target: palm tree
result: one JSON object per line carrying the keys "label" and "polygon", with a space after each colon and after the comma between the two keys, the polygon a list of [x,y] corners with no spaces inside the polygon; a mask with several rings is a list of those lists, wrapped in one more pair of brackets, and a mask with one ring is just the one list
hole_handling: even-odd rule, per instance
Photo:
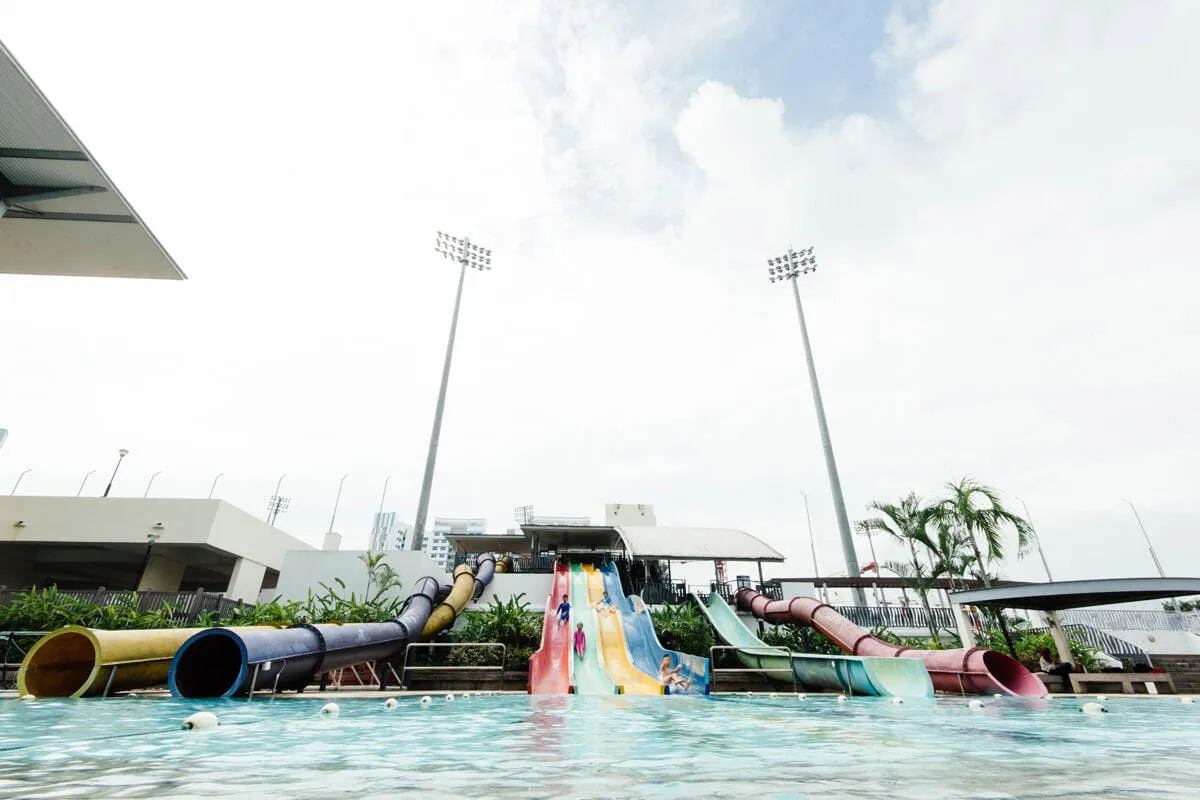
{"label": "palm tree", "polygon": [[986,587],[990,587],[991,581],[987,573],[987,565],[1003,560],[1005,553],[1004,530],[1011,527],[1016,533],[1018,558],[1025,553],[1033,529],[1024,518],[1005,508],[995,490],[966,476],[956,483],[946,483],[949,495],[932,508],[931,515],[933,521],[962,537],[969,546],[974,556],[974,565],[977,575]]}
{"label": "palm tree", "polygon": [[[928,597],[928,588],[933,585],[933,573],[929,566],[923,563],[918,554],[917,545],[931,551],[936,550],[926,531],[931,512],[915,493],[909,493],[898,505],[886,503],[873,502],[867,507],[881,516],[862,521],[859,525],[859,530],[882,533],[894,539],[908,550],[911,557],[911,567],[903,577],[907,578],[917,593],[925,610],[931,635],[936,637],[937,633]],[[889,570],[895,572],[898,565],[889,564]]]}
{"label": "palm tree", "polygon": [[913,562],[893,561],[886,562],[881,566],[907,582],[919,595],[926,613],[927,625],[931,638],[938,639],[938,633],[927,597],[928,590],[936,586],[936,577],[932,575],[929,569],[918,560]]}

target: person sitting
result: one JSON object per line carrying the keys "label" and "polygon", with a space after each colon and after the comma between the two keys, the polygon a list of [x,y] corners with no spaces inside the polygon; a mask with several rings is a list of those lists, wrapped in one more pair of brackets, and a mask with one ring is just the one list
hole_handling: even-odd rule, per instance
{"label": "person sitting", "polygon": [[570,612],[570,605],[568,595],[564,594],[562,597],[562,602],[558,605],[557,610],[558,622],[561,624],[565,624],[568,620]]}
{"label": "person sitting", "polygon": [[659,679],[662,684],[667,687],[676,686],[686,691],[691,686],[691,679],[681,677],[679,674],[682,668],[682,664],[671,668],[671,659],[669,655],[664,655],[660,664]]}
{"label": "person sitting", "polygon": [[1067,676],[1074,671],[1074,667],[1071,663],[1065,662],[1056,662],[1053,657],[1049,648],[1042,647],[1039,651],[1039,667],[1041,672],[1046,674],[1055,676],[1061,679],[1065,686],[1068,680]]}
{"label": "person sitting", "polygon": [[594,607],[598,610],[605,610],[611,612],[616,611],[612,600],[607,591],[604,591],[601,599],[594,604]]}

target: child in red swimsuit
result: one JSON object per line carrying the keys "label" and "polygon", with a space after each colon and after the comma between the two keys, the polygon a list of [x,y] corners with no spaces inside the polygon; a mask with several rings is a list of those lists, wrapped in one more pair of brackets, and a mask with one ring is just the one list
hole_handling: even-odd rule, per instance
{"label": "child in red swimsuit", "polygon": [[584,632],[582,623],[579,623],[573,635],[575,652],[577,656],[582,657],[586,648],[586,637]]}

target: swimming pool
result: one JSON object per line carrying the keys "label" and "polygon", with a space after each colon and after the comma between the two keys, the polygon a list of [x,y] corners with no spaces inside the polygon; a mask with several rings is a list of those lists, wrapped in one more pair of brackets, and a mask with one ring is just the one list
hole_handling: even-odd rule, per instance
{"label": "swimming pool", "polygon": [[[1176,698],[1106,700],[1110,714],[1083,715],[1075,698],[1033,701],[987,699],[985,711],[969,711],[962,699],[915,701],[896,706],[881,698],[857,698],[840,705],[830,697],[663,697],[489,696],[445,700],[437,694],[429,705],[404,697],[395,711],[385,711],[381,700],[340,700],[340,718],[318,716],[323,700],[258,698],[251,702],[147,699],[0,701],[0,797],[44,798],[97,797],[391,797],[422,793],[517,797],[657,797],[1072,798],[1200,797],[1200,705],[1180,705]],[[178,722],[196,710],[213,710],[223,722],[217,730],[184,732]]]}

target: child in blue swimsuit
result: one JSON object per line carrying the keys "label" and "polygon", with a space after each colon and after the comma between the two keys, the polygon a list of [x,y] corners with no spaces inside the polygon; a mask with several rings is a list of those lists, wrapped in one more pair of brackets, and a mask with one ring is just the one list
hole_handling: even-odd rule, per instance
{"label": "child in blue swimsuit", "polygon": [[558,620],[560,624],[564,624],[568,621],[570,612],[570,604],[567,595],[563,595],[562,600],[557,609]]}

